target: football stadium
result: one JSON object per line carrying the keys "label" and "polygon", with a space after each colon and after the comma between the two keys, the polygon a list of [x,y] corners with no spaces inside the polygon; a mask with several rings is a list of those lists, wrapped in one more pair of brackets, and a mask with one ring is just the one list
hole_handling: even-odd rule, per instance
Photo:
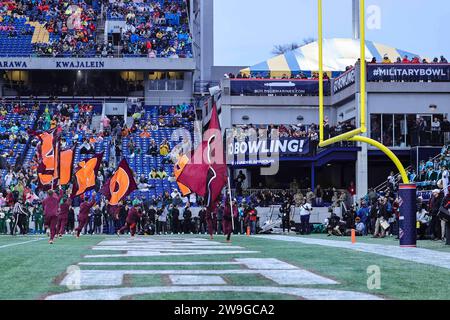
{"label": "football stadium", "polygon": [[[450,287],[450,119],[450,67],[443,48],[440,55],[432,58],[417,50],[367,38],[366,0],[341,0],[352,8],[352,34],[337,38],[327,36],[333,22],[323,17],[331,1],[309,0],[315,9],[309,29],[318,37],[245,65],[216,65],[214,57],[216,3],[212,0],[0,0],[0,300],[175,300],[179,301],[302,300],[448,300]],[[181,306],[171,315],[213,315],[224,311],[189,308]],[[248,309],[246,314],[270,314],[270,307],[263,303]]]}

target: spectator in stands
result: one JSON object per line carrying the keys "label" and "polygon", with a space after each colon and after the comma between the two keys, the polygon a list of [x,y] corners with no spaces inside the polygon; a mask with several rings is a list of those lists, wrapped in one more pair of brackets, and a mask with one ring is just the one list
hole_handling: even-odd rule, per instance
{"label": "spectator in stands", "polygon": [[242,186],[244,181],[245,181],[246,177],[243,173],[241,169],[235,179],[236,187],[236,193],[238,196],[242,196],[243,188]]}
{"label": "spectator in stands", "polygon": [[159,150],[161,156],[166,156],[168,155],[170,151],[170,147],[168,142],[165,138],[160,145]]}
{"label": "spectator in stands", "polygon": [[123,125],[125,126],[123,127],[121,132],[122,138],[125,138],[129,136],[131,132],[129,128],[128,129],[127,125]]}
{"label": "spectator in stands", "polygon": [[158,174],[155,168],[152,168],[150,173],[149,174],[149,179],[156,179],[158,178]]}
{"label": "spectator in stands", "polygon": [[166,126],[166,122],[163,116],[160,116],[158,119],[158,123],[159,127],[164,127]]}
{"label": "spectator in stands", "polygon": [[133,139],[131,138],[130,138],[127,145],[128,152],[131,157],[135,157],[134,156],[136,145]]}
{"label": "spectator in stands", "polygon": [[322,206],[323,198],[324,193],[323,190],[320,185],[317,185],[314,191],[315,202],[316,206]]}
{"label": "spectator in stands", "polygon": [[315,195],[311,188],[309,188],[307,189],[306,198],[306,202],[312,204],[314,202],[315,196]]}
{"label": "spectator in stands", "polygon": [[147,155],[152,156],[154,157],[158,155],[158,147],[154,139],[152,139],[148,147],[147,154]]}
{"label": "spectator in stands", "polygon": [[149,138],[151,137],[151,133],[150,132],[149,133],[145,127],[142,132],[139,135],[140,138]]}
{"label": "spectator in stands", "polygon": [[167,174],[165,170],[163,169],[165,168],[159,168],[157,172],[157,178],[162,179],[163,179],[167,178]]}
{"label": "spectator in stands", "polygon": [[382,64],[390,64],[392,63],[388,55],[386,54],[385,54],[382,61]]}
{"label": "spectator in stands", "polygon": [[441,145],[441,123],[437,117],[434,117],[433,122],[432,120],[431,127],[432,141],[433,145]]}
{"label": "spectator in stands", "polygon": [[157,124],[152,122],[150,125],[151,132],[152,131],[157,131],[159,128]]}
{"label": "spectator in stands", "polygon": [[110,128],[110,123],[111,121],[108,116],[105,115],[102,119],[103,130],[106,131],[108,131]]}
{"label": "spectator in stands", "polygon": [[91,154],[95,152],[95,150],[90,142],[86,139],[87,138],[83,139],[83,144],[81,146],[80,150],[80,154]]}
{"label": "spectator in stands", "polygon": [[412,64],[420,64],[420,58],[417,56],[415,56],[411,61]]}
{"label": "spectator in stands", "polygon": [[443,238],[443,236],[441,232],[441,228],[440,221],[438,217],[439,210],[441,206],[442,202],[443,197],[444,199],[444,193],[440,191],[442,190],[436,189],[432,191],[432,196],[429,202],[428,209],[429,214],[431,215],[430,228],[432,239],[433,240],[439,240]]}

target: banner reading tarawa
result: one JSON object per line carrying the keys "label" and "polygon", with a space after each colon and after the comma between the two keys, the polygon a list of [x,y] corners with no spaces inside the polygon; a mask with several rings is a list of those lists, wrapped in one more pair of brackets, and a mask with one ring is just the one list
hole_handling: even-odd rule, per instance
{"label": "banner reading tarawa", "polygon": [[369,82],[384,81],[403,81],[407,82],[428,81],[441,81],[446,82],[450,81],[450,64],[369,64],[367,67],[367,79]]}
{"label": "banner reading tarawa", "polygon": [[280,138],[272,140],[270,139],[239,141],[234,140],[227,143],[227,164],[234,165],[250,165],[267,164],[272,163],[286,157],[299,157],[309,154],[310,149],[309,140],[308,138]]}
{"label": "banner reading tarawa", "polygon": [[[295,95],[293,94],[302,95],[317,96],[319,92],[319,82],[315,80],[283,79],[284,80],[274,79],[232,79],[230,82],[231,95]],[[324,95],[330,95],[330,83],[327,79],[324,83]]]}

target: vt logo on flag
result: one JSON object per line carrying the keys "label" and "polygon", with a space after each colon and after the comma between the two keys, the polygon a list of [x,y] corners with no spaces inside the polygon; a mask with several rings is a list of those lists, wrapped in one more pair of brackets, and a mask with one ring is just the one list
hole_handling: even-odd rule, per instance
{"label": "vt logo on flag", "polygon": [[52,173],[56,169],[55,148],[56,143],[55,130],[51,130],[53,131],[43,133],[38,136],[41,142],[40,146],[38,150],[39,154],[39,158],[40,158],[43,165],[42,169],[48,173]]}
{"label": "vt logo on flag", "polygon": [[81,195],[95,188],[96,180],[97,173],[103,158],[103,152],[96,155],[92,158],[84,160],[78,163],[78,168],[75,174],[75,180],[72,193],[71,198]]}
{"label": "vt logo on flag", "polygon": [[58,175],[58,157],[57,159],[58,151],[58,138],[55,130],[51,130],[50,132],[45,132],[39,135],[40,143],[38,149],[38,156],[39,162],[37,170],[38,178],[39,189],[46,191],[52,188],[57,185]]}
{"label": "vt logo on flag", "polygon": [[112,207],[118,205],[120,201],[126,197],[135,190],[137,189],[137,185],[134,179],[132,170],[130,168],[125,158],[121,160],[117,169],[112,176],[112,177],[107,180],[100,191],[109,201],[109,203]]}

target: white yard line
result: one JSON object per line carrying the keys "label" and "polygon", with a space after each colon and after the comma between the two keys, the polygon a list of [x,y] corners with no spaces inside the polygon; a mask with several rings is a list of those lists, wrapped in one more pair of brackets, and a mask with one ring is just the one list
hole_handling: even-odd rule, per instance
{"label": "white yard line", "polygon": [[37,239],[21,242],[14,243],[3,245],[0,246],[0,249],[3,248],[15,246],[29,243],[38,241],[47,239],[45,238],[41,238]]}
{"label": "white yard line", "polygon": [[255,237],[255,238],[292,242],[296,242],[311,245],[316,245],[343,249],[347,249],[362,252],[374,254],[412,262],[450,269],[450,253],[420,248],[402,248],[398,246],[377,244],[361,243],[353,244],[350,242],[301,237],[261,235]]}
{"label": "white yard line", "polygon": [[92,266],[192,266],[196,265],[207,266],[211,266],[234,265],[240,265],[243,263],[237,262],[81,262],[77,265]]}
{"label": "white yard line", "polygon": [[381,300],[382,298],[371,294],[349,291],[309,288],[277,287],[270,287],[254,286],[256,287],[244,286],[171,286],[167,287],[142,287],[116,288],[85,290],[74,291],[52,295],[46,298],[46,300],[118,300],[124,297],[147,294],[182,293],[195,292],[193,293],[222,292],[220,293],[229,292],[234,293],[238,292],[245,293],[267,293],[289,295],[310,300]]}

